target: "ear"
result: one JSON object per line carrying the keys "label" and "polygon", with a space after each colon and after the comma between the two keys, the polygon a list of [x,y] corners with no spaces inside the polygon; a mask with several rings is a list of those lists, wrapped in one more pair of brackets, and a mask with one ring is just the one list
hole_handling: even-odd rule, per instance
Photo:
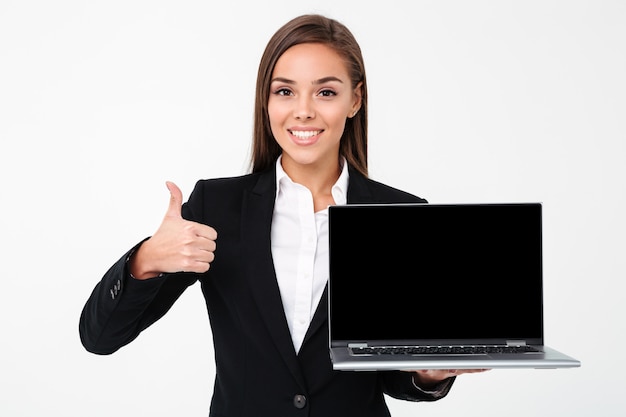
{"label": "ear", "polygon": [[362,101],[362,95],[363,83],[361,80],[354,89],[353,94],[353,104],[351,110],[351,112],[348,117],[351,118],[355,116],[358,112],[361,107]]}

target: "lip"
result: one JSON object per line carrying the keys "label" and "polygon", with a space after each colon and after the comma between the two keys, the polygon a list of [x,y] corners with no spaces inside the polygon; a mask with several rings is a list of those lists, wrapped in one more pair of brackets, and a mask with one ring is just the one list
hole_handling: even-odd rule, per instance
{"label": "lip", "polygon": [[317,142],[323,132],[323,129],[303,128],[295,128],[287,130],[291,139],[295,144],[303,146],[308,146],[313,144]]}

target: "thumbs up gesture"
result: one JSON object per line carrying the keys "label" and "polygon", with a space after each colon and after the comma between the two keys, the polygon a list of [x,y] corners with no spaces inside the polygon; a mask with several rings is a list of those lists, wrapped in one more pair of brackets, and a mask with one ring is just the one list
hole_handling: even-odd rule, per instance
{"label": "thumbs up gesture", "polygon": [[153,236],[146,240],[133,255],[129,263],[130,272],[136,279],[146,279],[156,277],[161,273],[188,272],[204,273],[208,270],[213,259],[216,245],[217,232],[210,226],[186,220],[182,216],[182,193],[178,186],[171,182],[165,182],[170,194],[170,199],[168,208],[160,226]]}

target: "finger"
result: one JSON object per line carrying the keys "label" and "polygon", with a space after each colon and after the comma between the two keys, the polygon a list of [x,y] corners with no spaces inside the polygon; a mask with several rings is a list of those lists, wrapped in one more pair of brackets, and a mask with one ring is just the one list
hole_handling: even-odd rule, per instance
{"label": "finger", "polygon": [[213,249],[211,250],[214,250],[214,242],[217,238],[217,232],[213,227],[206,225],[197,225],[203,227],[197,227],[195,231],[196,232],[196,236],[206,239],[212,242],[213,242]]}
{"label": "finger", "polygon": [[477,373],[489,371],[491,369],[487,369],[484,368],[480,369],[471,369],[463,370],[463,373]]}
{"label": "finger", "polygon": [[187,221],[183,230],[181,231],[187,234],[187,236],[193,236],[194,238],[198,238],[203,239],[195,242],[201,245],[205,245],[207,243],[203,240],[205,239],[209,241],[215,241],[217,238],[217,231],[212,227],[208,225],[191,221]]}
{"label": "finger", "polygon": [[166,213],[166,217],[175,217],[182,218],[182,193],[179,187],[174,183],[166,180],[166,185],[170,193],[170,199],[168,209]]}
{"label": "finger", "polygon": [[471,368],[473,369],[455,369],[449,370],[449,372],[455,375],[458,375],[472,373],[476,373],[485,372],[489,370],[490,369],[475,369]]}

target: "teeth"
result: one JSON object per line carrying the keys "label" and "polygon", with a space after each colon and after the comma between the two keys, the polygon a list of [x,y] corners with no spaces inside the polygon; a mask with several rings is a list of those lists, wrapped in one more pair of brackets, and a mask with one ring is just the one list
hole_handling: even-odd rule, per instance
{"label": "teeth", "polygon": [[295,136],[299,138],[309,138],[316,135],[320,133],[322,131],[291,131],[291,133]]}

